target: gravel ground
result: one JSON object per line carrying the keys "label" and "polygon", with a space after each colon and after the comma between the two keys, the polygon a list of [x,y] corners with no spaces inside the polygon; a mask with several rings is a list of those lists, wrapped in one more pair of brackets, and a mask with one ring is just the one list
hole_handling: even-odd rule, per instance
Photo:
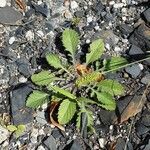
{"label": "gravel ground", "polygon": [[[150,44],[150,4],[149,0],[72,0],[0,0],[0,135],[0,149],[21,150],[98,150],[102,149],[115,150],[150,150],[150,95],[148,86],[150,78],[150,60],[127,67],[119,72],[108,75],[108,78],[115,78],[126,85],[127,89],[126,96],[120,98],[117,102],[122,120],[120,124],[114,121],[117,117],[115,112],[111,112],[95,107],[95,115],[93,116],[95,121],[94,126],[96,130],[96,134],[89,134],[82,137],[75,127],[73,122],[66,126],[66,131],[61,131],[47,123],[45,117],[46,105],[42,106],[41,110],[35,111],[25,107],[26,98],[35,87],[30,80],[30,76],[38,70],[45,68],[44,59],[45,53],[49,51],[54,51],[58,53],[61,49],[60,44],[60,36],[62,31],[66,28],[72,28],[78,31],[81,36],[81,44],[86,46],[95,39],[102,38],[105,43],[106,54],[113,55],[122,55],[134,61],[144,58],[149,54]],[[16,139],[15,135],[10,133],[3,125],[2,122],[9,124],[13,124],[17,125],[22,124],[26,125],[26,130],[20,137]],[[132,115],[126,119],[126,114],[129,110],[129,104],[133,103],[138,104],[143,97],[141,109],[137,111],[137,105],[132,108],[131,115],[134,110],[137,115]],[[145,91],[146,97],[141,96]],[[76,22],[77,18],[81,18],[79,22]]]}

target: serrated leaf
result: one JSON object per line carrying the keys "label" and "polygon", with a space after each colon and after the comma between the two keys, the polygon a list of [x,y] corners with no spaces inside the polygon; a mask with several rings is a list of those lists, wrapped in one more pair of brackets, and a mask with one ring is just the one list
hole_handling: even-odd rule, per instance
{"label": "serrated leaf", "polygon": [[75,54],[77,50],[77,47],[79,43],[79,36],[77,32],[71,29],[65,29],[63,32],[62,36],[62,40],[63,44],[67,51],[71,53],[73,59],[75,56]]}
{"label": "serrated leaf", "polygon": [[62,68],[62,64],[61,60],[57,54],[49,53],[47,54],[46,55],[46,59],[49,64],[50,65],[57,69],[60,68]]}
{"label": "serrated leaf", "polygon": [[87,127],[91,128],[93,125],[94,124],[93,113],[92,111],[88,110],[84,109],[86,110],[82,110],[76,115],[78,115],[77,120],[77,124],[76,125],[79,130],[81,127],[81,115],[83,112],[86,113],[87,117]]}
{"label": "serrated leaf", "polygon": [[23,134],[25,130],[25,125],[19,125],[18,124],[17,129],[15,132],[17,138]]}
{"label": "serrated leaf", "polygon": [[36,108],[40,106],[46,102],[47,100],[48,102],[48,96],[50,96],[46,93],[36,90],[34,90],[33,93],[31,93],[27,99],[26,105],[27,107]]}
{"label": "serrated leaf", "polygon": [[123,95],[125,91],[124,88],[124,86],[117,81],[115,80],[108,79],[100,81],[97,85],[100,91],[101,90],[103,92],[107,92],[111,94],[111,95],[115,95],[115,96],[119,95]]}
{"label": "serrated leaf", "polygon": [[95,72],[97,71],[90,73],[89,73],[85,75],[80,77],[76,80],[76,84],[78,87],[85,86],[85,85],[99,81],[103,78],[103,75],[99,72]]}
{"label": "serrated leaf", "polygon": [[100,101],[102,104],[99,105],[108,110],[115,110],[116,108],[116,103],[112,95],[108,93],[104,92],[100,92],[102,93],[95,91],[94,92],[96,93],[98,101]]}
{"label": "serrated leaf", "polygon": [[76,111],[76,103],[70,100],[66,99],[64,100],[63,101],[60,105],[58,113],[58,122],[61,124],[67,124],[73,117]]}
{"label": "serrated leaf", "polygon": [[104,43],[102,39],[97,39],[99,40],[96,40],[90,44],[90,54],[89,52],[86,56],[86,63],[88,66],[88,64],[93,62],[100,58],[101,56],[104,52]]}
{"label": "serrated leaf", "polygon": [[49,84],[54,81],[55,81],[56,77],[51,73],[48,71],[42,71],[39,73],[35,74],[34,73],[31,77],[32,82],[36,84],[37,85],[44,86],[45,84],[45,86]]}
{"label": "serrated leaf", "polygon": [[57,92],[67,97],[72,99],[76,99],[76,96],[70,93],[70,91],[60,88],[57,86],[51,86],[51,85],[47,88],[52,89]]}
{"label": "serrated leaf", "polygon": [[105,70],[114,70],[118,68],[119,70],[119,67],[123,66],[127,64],[128,64],[128,62],[125,58],[121,57],[111,57],[111,59],[107,60],[106,60],[105,64],[104,68],[105,66]]}
{"label": "serrated leaf", "polygon": [[17,127],[14,125],[8,125],[7,128],[10,132],[13,132],[17,130]]}

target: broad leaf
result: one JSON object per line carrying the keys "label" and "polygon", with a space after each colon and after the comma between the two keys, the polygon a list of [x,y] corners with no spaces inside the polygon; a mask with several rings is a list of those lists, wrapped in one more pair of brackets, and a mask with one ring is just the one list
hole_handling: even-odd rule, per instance
{"label": "broad leaf", "polygon": [[111,95],[115,95],[115,96],[119,95],[123,95],[125,90],[124,91],[124,86],[117,81],[115,80],[108,79],[100,81],[97,85],[100,91],[101,90],[103,92],[107,92],[111,94]]}
{"label": "broad leaf", "polygon": [[86,56],[86,62],[87,66],[88,64],[93,62],[100,58],[104,51],[104,43],[102,39],[97,39],[99,40],[94,40],[96,41],[92,42],[92,44],[90,44],[90,54],[89,52]]}
{"label": "broad leaf", "polygon": [[104,92],[100,92],[102,93],[95,91],[95,92],[97,96],[98,102],[99,100],[102,104],[99,105],[108,110],[115,110],[116,108],[116,103],[112,95],[108,93]]}
{"label": "broad leaf", "polygon": [[105,66],[105,70],[116,70],[120,68],[118,67],[121,67],[127,64],[128,64],[128,62],[125,58],[121,57],[112,57],[111,59],[107,60],[106,60],[105,64],[104,68]]}
{"label": "broad leaf", "polygon": [[60,105],[58,113],[58,122],[61,124],[67,124],[73,117],[76,111],[76,103],[70,100],[66,99],[60,104]]}
{"label": "broad leaf", "polygon": [[34,90],[33,93],[30,94],[27,100],[26,105],[27,106],[33,108],[37,108],[37,107],[42,105],[43,104],[48,101],[48,99],[49,95],[46,93],[36,90]]}
{"label": "broad leaf", "polygon": [[57,69],[60,68],[62,68],[62,64],[61,60],[57,54],[49,53],[47,54],[46,55],[46,59],[49,64],[50,65]]}
{"label": "broad leaf", "polygon": [[34,74],[31,76],[32,83],[33,82],[37,85],[39,85],[44,86],[45,84],[45,86],[49,84],[54,81],[56,80],[54,79],[56,79],[54,75],[48,71],[41,71],[40,73]]}
{"label": "broad leaf", "polygon": [[88,84],[92,83],[97,82],[103,79],[103,75],[99,72],[95,72],[97,71],[90,73],[89,73],[85,75],[80,77],[76,80],[76,84],[78,87],[87,85]]}
{"label": "broad leaf", "polygon": [[76,96],[70,93],[70,91],[60,88],[57,86],[51,86],[51,84],[48,88],[48,89],[52,89],[57,92],[67,97],[72,99],[76,99]]}
{"label": "broad leaf", "polygon": [[10,132],[13,132],[17,130],[17,127],[14,125],[8,125],[7,128]]}
{"label": "broad leaf", "polygon": [[17,138],[23,134],[25,130],[25,125],[19,125],[18,124],[17,129],[15,132]]}
{"label": "broad leaf", "polygon": [[62,40],[63,44],[67,51],[69,51],[71,54],[73,59],[75,56],[75,54],[77,50],[77,47],[79,43],[79,36],[77,32],[71,29],[65,29],[63,32],[62,36]]}

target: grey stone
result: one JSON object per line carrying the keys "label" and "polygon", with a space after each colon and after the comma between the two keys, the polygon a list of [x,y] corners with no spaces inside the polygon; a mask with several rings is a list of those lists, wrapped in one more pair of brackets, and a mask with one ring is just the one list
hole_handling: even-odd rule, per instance
{"label": "grey stone", "polygon": [[29,85],[25,84],[21,84],[11,92],[10,97],[11,108],[12,116],[12,122],[17,125],[20,124],[25,124],[29,123],[33,121],[33,111],[25,106],[26,100],[27,97],[32,90],[32,89]]}
{"label": "grey stone", "polygon": [[135,56],[139,55],[143,55],[145,53],[140,49],[142,48],[137,47],[139,46],[133,45],[130,47],[130,49],[128,53],[130,56],[137,55]]}
{"label": "grey stone", "polygon": [[134,28],[133,27],[128,25],[129,24],[121,24],[119,27],[122,34],[125,35],[129,35],[132,31],[133,33]]}
{"label": "grey stone", "polygon": [[0,144],[8,138],[9,134],[8,130],[3,127],[0,125],[0,136],[1,134],[0,139]]}
{"label": "grey stone", "polygon": [[45,118],[45,112],[43,111],[37,111],[36,119],[38,123],[39,123],[43,125],[47,123],[46,119]]}
{"label": "grey stone", "polygon": [[146,20],[146,21],[150,23],[150,8],[149,8],[143,12],[143,15]]}
{"label": "grey stone", "polygon": [[144,76],[141,80],[142,83],[144,84],[148,84],[150,81],[150,74],[148,74]]}
{"label": "grey stone", "polygon": [[7,6],[6,7],[0,8],[0,23],[5,24],[15,24],[22,19],[23,19],[23,15],[19,12],[14,9],[14,8]]}
{"label": "grey stone", "polygon": [[139,65],[137,64],[135,64],[131,66],[125,68],[125,71],[133,77],[131,78],[136,78],[140,75],[141,71],[141,69]]}
{"label": "grey stone", "polygon": [[50,136],[43,142],[46,147],[50,150],[57,150],[56,143],[56,141],[53,136]]}

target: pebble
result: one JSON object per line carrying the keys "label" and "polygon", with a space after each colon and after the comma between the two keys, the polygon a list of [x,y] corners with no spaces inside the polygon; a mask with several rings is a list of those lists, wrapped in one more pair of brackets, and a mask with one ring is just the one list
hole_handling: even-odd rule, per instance
{"label": "pebble", "polygon": [[44,35],[43,31],[39,30],[38,29],[37,34],[39,37],[43,37]]}
{"label": "pebble", "polygon": [[114,48],[115,53],[116,52],[120,52],[121,50],[121,48],[117,46]]}
{"label": "pebble", "polygon": [[9,134],[8,130],[3,127],[0,125],[0,136],[1,134],[0,139],[0,144],[8,138]]}
{"label": "pebble", "polygon": [[89,23],[93,21],[93,16],[88,16],[87,19],[88,24]]}
{"label": "pebble", "polygon": [[25,36],[28,41],[32,41],[34,38],[34,32],[33,32],[30,30],[26,32]]}
{"label": "pebble", "polygon": [[10,37],[9,42],[10,45],[14,43],[15,41],[15,37],[13,36],[14,37]]}
{"label": "pebble", "polygon": [[120,8],[121,8],[125,5],[122,3],[116,3],[112,6],[117,9]]}
{"label": "pebble", "polygon": [[0,7],[5,7],[7,3],[7,1],[5,0],[0,0]]}
{"label": "pebble", "polygon": [[45,148],[41,145],[39,146],[38,146],[37,150],[45,150]]}
{"label": "pebble", "polygon": [[71,1],[70,5],[71,9],[77,9],[78,7],[78,3],[75,1]]}
{"label": "pebble", "polygon": [[19,82],[22,83],[23,83],[27,82],[27,78],[23,77],[25,76],[20,76],[19,78]]}
{"label": "pebble", "polygon": [[106,139],[105,138],[102,138],[98,139],[99,144],[101,148],[104,148],[105,146]]}
{"label": "pebble", "polygon": [[146,21],[150,23],[150,8],[147,9],[147,10],[143,12],[144,18],[145,16]]}

